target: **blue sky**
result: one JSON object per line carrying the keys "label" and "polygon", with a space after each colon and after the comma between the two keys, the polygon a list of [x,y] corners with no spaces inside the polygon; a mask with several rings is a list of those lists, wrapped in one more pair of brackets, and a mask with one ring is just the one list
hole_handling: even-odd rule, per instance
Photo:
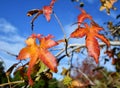
{"label": "blue sky", "polygon": [[[51,0],[0,0],[0,49],[2,49],[10,52],[16,54],[18,54],[20,49],[24,47],[25,45],[24,40],[32,33],[31,28],[30,22],[32,18],[33,17],[27,17],[26,13],[30,10],[33,9],[41,9],[43,5],[48,5]],[[64,28],[67,35],[68,36],[76,27],[75,25],[71,27],[71,23],[72,24],[77,21],[77,17],[80,13],[80,11],[78,9],[74,8],[80,4],[75,2],[73,3],[72,4],[71,0],[57,0],[57,1],[54,6],[54,12],[56,13],[60,20],[63,25]],[[109,17],[106,13],[106,11],[104,11],[100,12],[99,10],[101,3],[100,5],[99,0],[83,0],[85,4],[84,8],[93,18],[96,22],[102,26],[103,26],[103,23],[109,21],[107,20],[111,20],[114,21],[116,16],[119,14],[120,14],[120,9],[119,4],[120,6],[120,1],[119,1],[114,5],[118,8],[117,11],[111,11],[111,15]],[[35,19],[34,26],[35,24],[34,31],[36,33],[40,33],[44,35],[52,34],[54,35],[56,40],[59,39],[63,38],[64,35],[63,34],[56,20],[52,14],[52,20],[48,23],[42,14],[36,21]],[[0,59],[1,57],[4,62],[5,60],[6,68],[10,66],[14,63],[17,62],[16,58],[7,54],[1,50],[0,53]],[[84,40],[80,40],[80,41],[73,40],[73,42],[77,42],[78,43],[81,41],[82,44]]]}

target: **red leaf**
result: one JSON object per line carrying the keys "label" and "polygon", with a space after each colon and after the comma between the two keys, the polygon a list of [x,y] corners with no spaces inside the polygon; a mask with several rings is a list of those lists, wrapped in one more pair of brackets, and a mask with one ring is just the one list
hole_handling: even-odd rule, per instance
{"label": "red leaf", "polygon": [[102,39],[101,40],[105,43],[106,43],[109,48],[110,44],[108,40],[108,39],[105,38],[104,35],[97,33],[101,30],[103,30],[103,28],[99,26],[99,25],[92,21],[91,24],[91,26],[87,26],[89,25],[85,23],[84,26],[85,27],[79,27],[73,32],[72,32],[70,36],[73,38],[81,38],[85,36],[86,36],[86,45],[89,55],[94,58],[96,63],[100,62],[97,60],[99,60],[100,50],[98,42],[96,38]]}
{"label": "red leaf", "polygon": [[70,37],[73,38],[81,38],[86,35],[87,30],[86,32],[85,28],[81,27],[78,27],[75,31],[71,33]]}
{"label": "red leaf", "polygon": [[53,6],[56,1],[57,0],[52,0],[50,4],[51,7],[53,7]]}
{"label": "red leaf", "polygon": [[47,21],[49,22],[51,18],[52,11],[52,7],[50,6],[44,6],[43,9],[43,13],[45,16]]}
{"label": "red leaf", "polygon": [[47,21],[49,22],[51,18],[51,15],[53,11],[53,6],[56,0],[52,0],[49,6],[44,6],[43,9],[43,13],[45,16]]}
{"label": "red leaf", "polygon": [[[31,78],[31,74],[33,66],[35,65],[38,59],[40,59],[45,65],[49,67],[52,71],[57,72],[57,64],[56,57],[51,54],[47,49],[57,45],[58,43],[51,39],[52,38],[54,37],[51,35],[45,36],[47,37],[42,37],[42,35],[38,34],[39,35],[33,34],[26,40],[26,42],[27,46],[25,48],[21,49],[20,53],[19,54],[17,59],[22,60],[27,58],[31,58],[30,59],[29,65],[27,73],[29,81],[29,84],[32,85],[33,85],[33,82]],[[36,39],[39,39],[39,43],[41,44],[37,44],[36,42]]]}
{"label": "red leaf", "polygon": [[88,19],[92,20],[92,18],[88,13],[87,15],[86,11],[81,8],[80,7],[81,14],[77,16],[79,17],[77,18],[78,20],[78,26],[80,26],[83,22],[84,20],[88,18]]}
{"label": "red leaf", "polygon": [[100,50],[99,45],[95,37],[89,34],[86,39],[86,45],[89,55],[94,58],[96,63],[100,62],[98,60],[100,54]]}
{"label": "red leaf", "polygon": [[108,38],[107,40],[103,35],[99,34],[96,34],[95,36],[100,39],[105,43],[106,43],[109,48],[110,46],[110,42],[108,42]]}
{"label": "red leaf", "polygon": [[[37,17],[40,16],[41,14],[44,14],[45,17],[46,19],[49,22],[51,18],[51,15],[53,11],[53,6],[56,0],[53,0],[51,2],[50,5],[46,6],[43,7],[42,10],[41,9],[34,9],[27,12],[27,14],[28,16],[32,16],[35,15],[32,20],[32,22],[31,23],[33,24],[35,20]],[[36,15],[35,14],[36,14]]]}

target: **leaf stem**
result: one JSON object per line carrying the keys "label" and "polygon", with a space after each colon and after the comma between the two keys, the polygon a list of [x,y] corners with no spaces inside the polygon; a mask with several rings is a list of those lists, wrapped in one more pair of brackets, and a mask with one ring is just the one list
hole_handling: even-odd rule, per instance
{"label": "leaf stem", "polygon": [[67,37],[66,39],[66,34],[63,26],[57,15],[56,15],[54,11],[53,14],[59,25],[64,35],[65,43],[65,50],[66,52],[65,52],[68,57],[70,55],[67,53],[68,41]]}

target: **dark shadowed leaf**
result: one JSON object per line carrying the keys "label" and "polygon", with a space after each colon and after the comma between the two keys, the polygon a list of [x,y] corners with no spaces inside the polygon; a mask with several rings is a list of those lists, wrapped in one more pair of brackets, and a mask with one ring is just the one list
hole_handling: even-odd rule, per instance
{"label": "dark shadowed leaf", "polygon": [[9,76],[13,70],[20,62],[14,64],[6,71],[6,75]]}

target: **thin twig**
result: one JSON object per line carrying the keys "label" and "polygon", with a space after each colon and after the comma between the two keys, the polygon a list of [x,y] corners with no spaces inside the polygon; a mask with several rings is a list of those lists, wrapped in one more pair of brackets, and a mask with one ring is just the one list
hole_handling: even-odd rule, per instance
{"label": "thin twig", "polygon": [[18,84],[25,82],[21,80],[22,81],[17,81],[6,83],[0,84],[0,88],[1,87],[8,85],[16,84],[20,83]]}
{"label": "thin twig", "polygon": [[64,38],[66,38],[66,34],[63,26],[57,15],[56,15],[54,11],[53,14],[59,25],[64,35]]}
{"label": "thin twig", "polygon": [[114,34],[119,30],[120,30],[120,26],[116,27],[115,26],[114,30],[111,31],[112,36]]}
{"label": "thin twig", "polygon": [[54,48],[50,49],[50,51],[58,51],[64,49],[62,48]]}
{"label": "thin twig", "polygon": [[89,77],[78,68],[76,68],[85,78],[89,81],[91,85],[95,85],[89,78]]}
{"label": "thin twig", "polygon": [[31,22],[31,27],[33,33],[34,27],[34,22],[37,18],[42,12],[40,10],[33,18]]}
{"label": "thin twig", "polygon": [[72,64],[74,52],[72,52],[70,60],[70,68],[69,69],[71,73],[71,68],[74,66]]}
{"label": "thin twig", "polygon": [[18,57],[18,55],[12,53],[6,50],[2,49],[0,49],[1,51],[5,52],[10,55],[13,56]]}

